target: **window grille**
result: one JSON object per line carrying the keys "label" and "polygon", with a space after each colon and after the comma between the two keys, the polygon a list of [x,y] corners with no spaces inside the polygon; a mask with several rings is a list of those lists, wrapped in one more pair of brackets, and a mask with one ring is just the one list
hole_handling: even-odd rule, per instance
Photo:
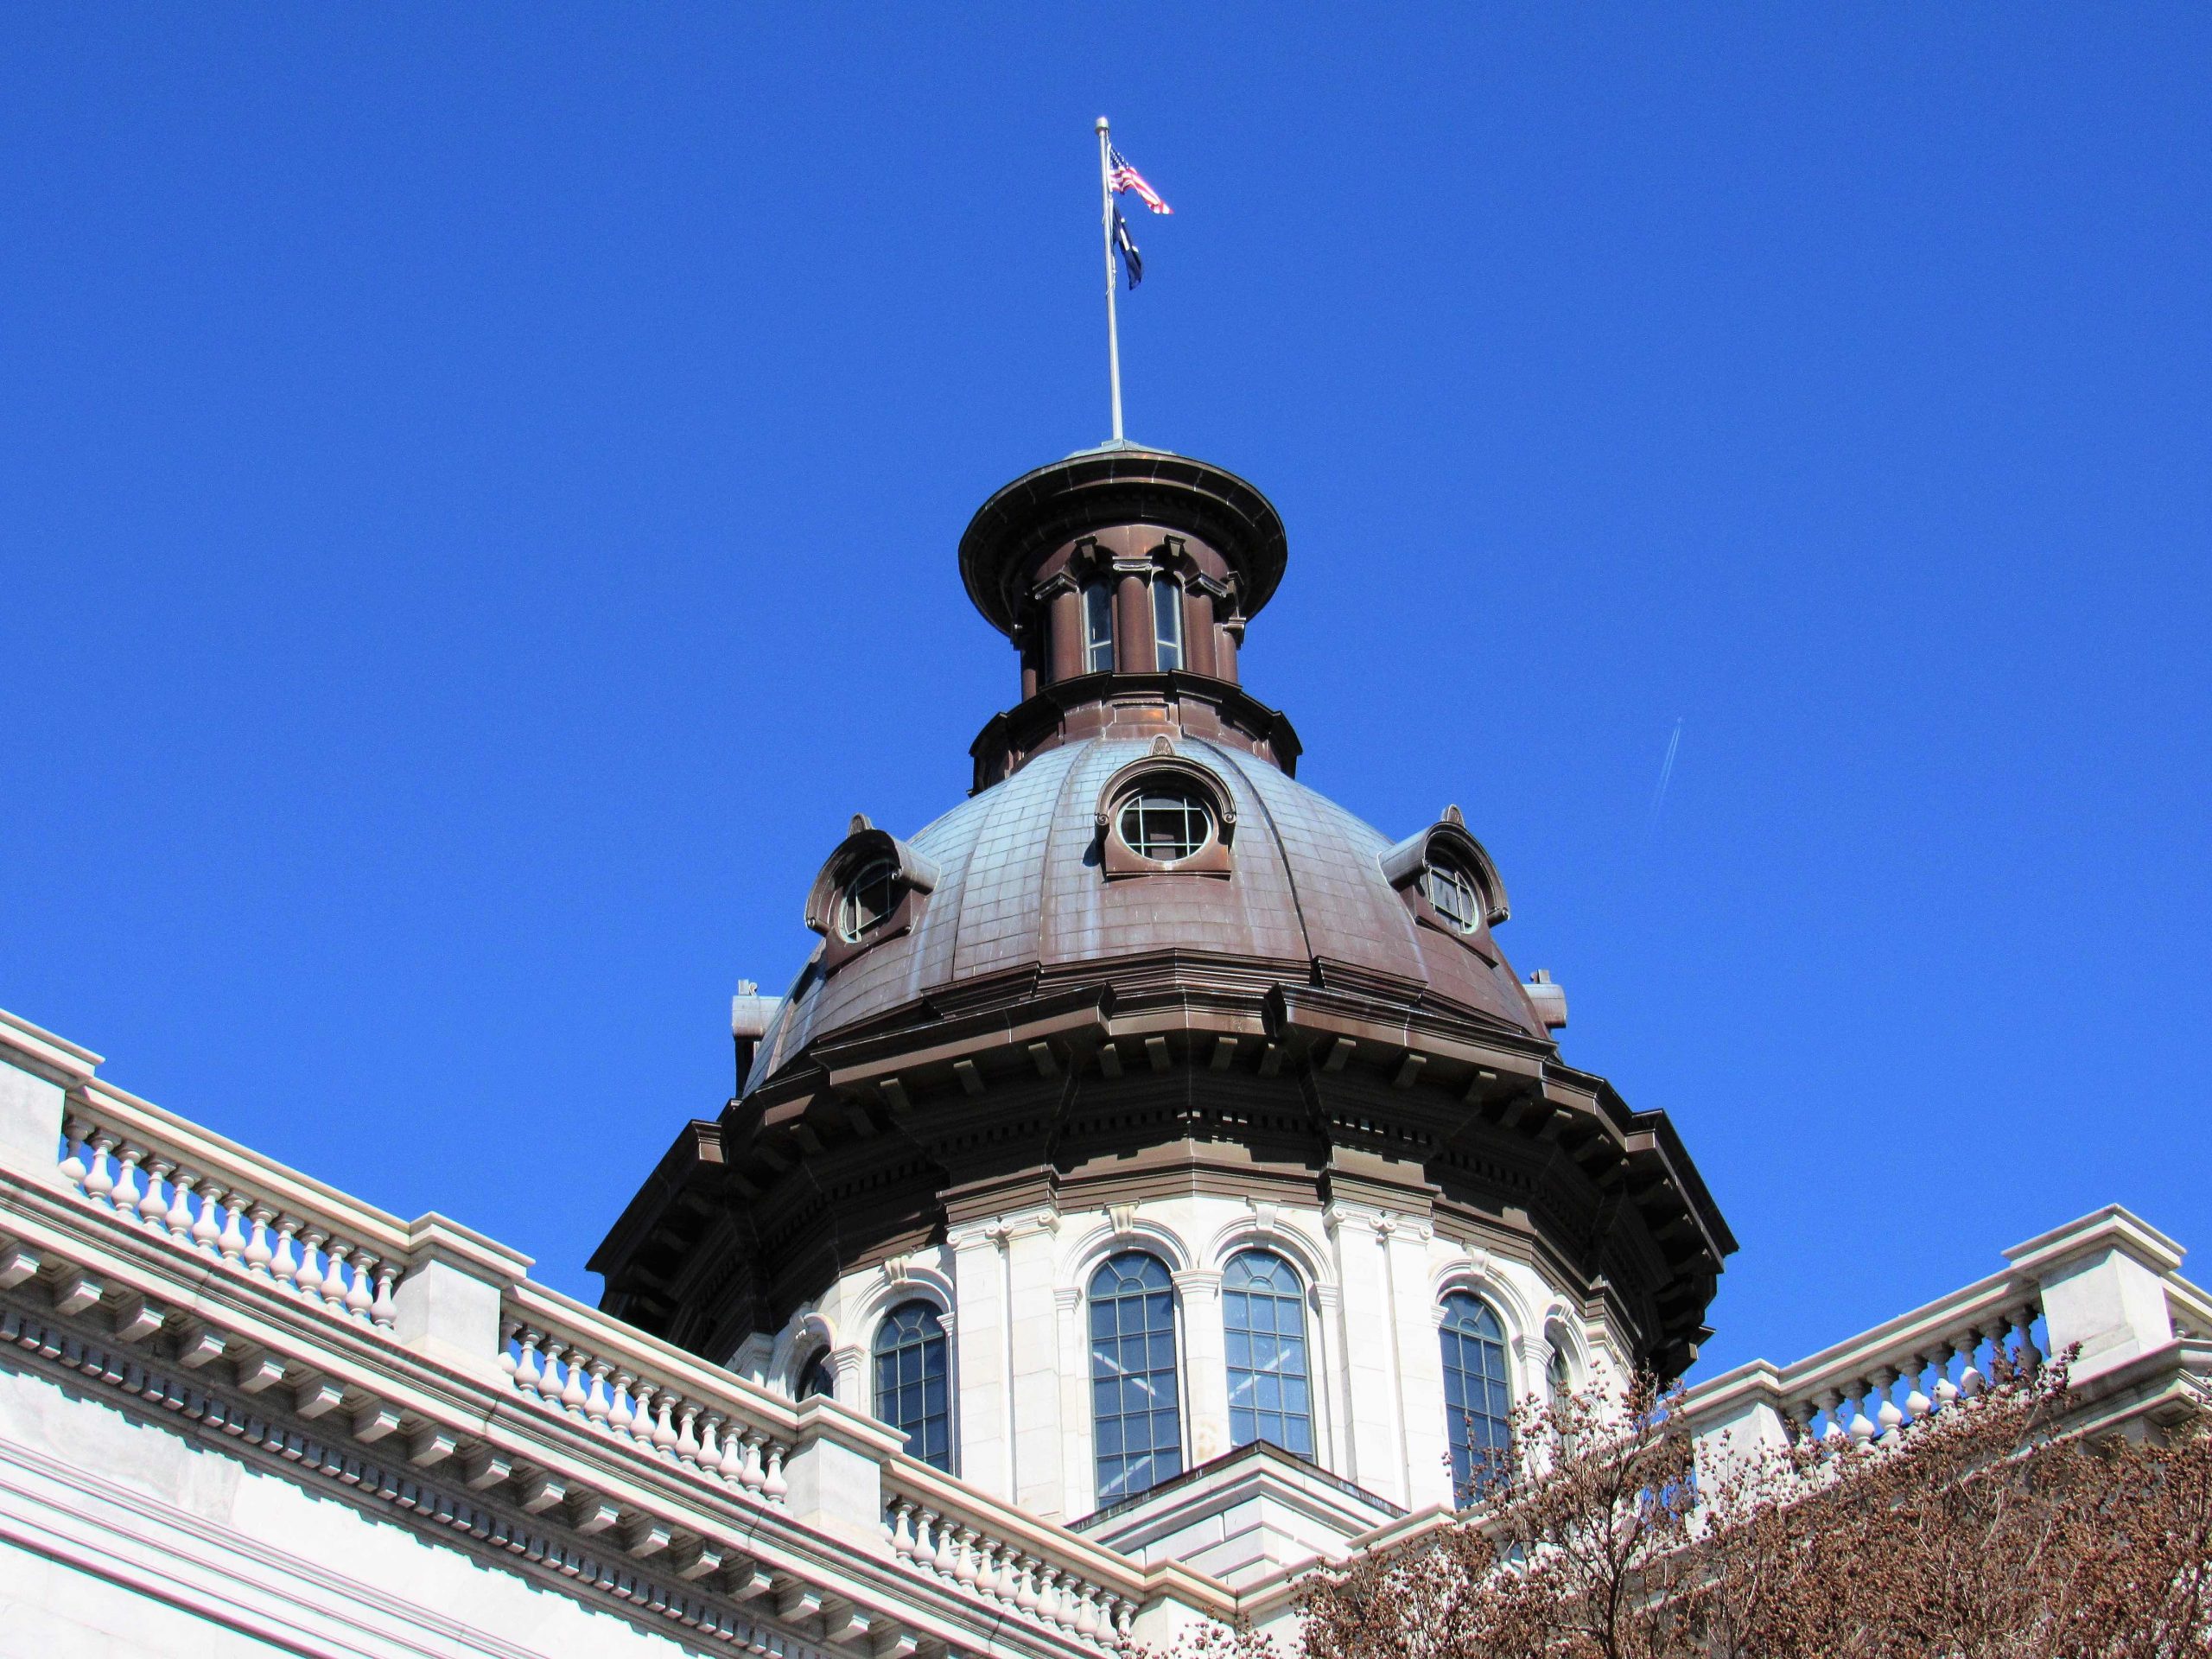
{"label": "window grille", "polygon": [[1179,669],[1184,665],[1182,614],[1183,589],[1179,582],[1164,575],[1154,578],[1151,584],[1154,611],[1157,669],[1163,671]]}
{"label": "window grille", "polygon": [[880,857],[864,866],[846,885],[839,906],[839,930],[845,941],[855,943],[884,923],[895,909],[900,894],[896,861]]}
{"label": "window grille", "polygon": [[1084,619],[1084,669],[1086,672],[1110,671],[1114,667],[1112,584],[1102,580],[1084,587],[1082,591]]}
{"label": "window grille", "polygon": [[1118,819],[1121,836],[1131,850],[1144,857],[1170,863],[1193,855],[1208,843],[1213,835],[1213,819],[1206,804],[1193,792],[1173,787],[1153,786],[1139,790],[1125,801]]}
{"label": "window grille", "polygon": [[1455,1291],[1444,1299],[1445,1316],[1440,1334],[1454,1501],[1464,1507],[1503,1484],[1509,1477],[1511,1439],[1509,1375],[1503,1327],[1493,1310],[1471,1294]]}
{"label": "window grille", "polygon": [[912,1301],[893,1309],[879,1326],[874,1340],[875,1416],[906,1435],[906,1452],[946,1472],[951,1472],[947,1340],[938,1311],[927,1302]]}
{"label": "window grille", "polygon": [[1103,1505],[1140,1493],[1182,1471],[1173,1292],[1167,1269],[1155,1256],[1132,1251],[1114,1257],[1097,1270],[1090,1283],[1089,1298],[1097,1503]]}
{"label": "window grille", "polygon": [[1301,1458],[1312,1458],[1314,1451],[1303,1287],[1294,1270],[1279,1255],[1253,1249],[1234,1256],[1224,1272],[1223,1285],[1231,1444],[1238,1446],[1262,1440]]}
{"label": "window grille", "polygon": [[1450,861],[1440,859],[1425,865],[1421,878],[1423,891],[1435,910],[1452,926],[1465,934],[1475,931],[1481,921],[1481,904],[1478,889],[1466,872]]}

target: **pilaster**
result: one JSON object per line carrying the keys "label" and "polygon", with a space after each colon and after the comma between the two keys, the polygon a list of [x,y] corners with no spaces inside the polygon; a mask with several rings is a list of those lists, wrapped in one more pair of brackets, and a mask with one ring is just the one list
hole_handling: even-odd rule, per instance
{"label": "pilaster", "polygon": [[1181,1310],[1185,1364],[1186,1468],[1205,1463],[1232,1449],[1228,1417],[1228,1389],[1221,1297],[1222,1273],[1216,1268],[1192,1268],[1172,1274]]}
{"label": "pilaster", "polygon": [[1007,1326],[1005,1293],[1005,1227],[995,1222],[963,1230],[950,1237],[958,1325],[954,1351],[958,1399],[956,1426],[959,1446],[958,1475],[969,1484],[996,1497],[1012,1499],[1014,1490],[1008,1401]]}

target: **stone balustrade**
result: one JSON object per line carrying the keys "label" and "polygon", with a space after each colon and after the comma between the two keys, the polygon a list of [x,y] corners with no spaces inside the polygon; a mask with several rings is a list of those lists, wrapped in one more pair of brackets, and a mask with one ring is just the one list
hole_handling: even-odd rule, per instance
{"label": "stone balustrade", "polygon": [[711,1477],[764,1502],[781,1504],[789,1491],[784,1469],[795,1447],[795,1428],[788,1402],[554,1292],[527,1282],[512,1287],[503,1302],[501,1369],[518,1394],[601,1429],[615,1440]]}
{"label": "stone balustrade", "polygon": [[1129,1646],[1133,1623],[1144,1605],[1144,1590],[1124,1558],[1071,1546],[1072,1536],[944,1479],[910,1458],[900,1456],[885,1471],[883,1528],[894,1557],[918,1571],[954,1586],[978,1599],[1112,1651]]}
{"label": "stone balustrade", "polygon": [[397,1219],[324,1189],[279,1165],[125,1097],[103,1093],[66,1118],[57,1169],[62,1183],[88,1202],[181,1246],[273,1283],[334,1315],[389,1332],[395,1323],[395,1287],[409,1268],[410,1230]]}
{"label": "stone balustrade", "polygon": [[1784,1368],[1757,1361],[1695,1387],[1681,1404],[1701,1439],[1717,1446],[1725,1439],[1745,1449],[1764,1444],[1875,1445],[1996,1382],[2037,1370],[2050,1357],[2070,1354],[2069,1376],[2078,1398],[2091,1382],[2099,1394],[2126,1370],[2212,1328],[2212,1300],[2179,1274],[2180,1249],[2119,1206],[2111,1206],[2008,1250],[2005,1269]]}

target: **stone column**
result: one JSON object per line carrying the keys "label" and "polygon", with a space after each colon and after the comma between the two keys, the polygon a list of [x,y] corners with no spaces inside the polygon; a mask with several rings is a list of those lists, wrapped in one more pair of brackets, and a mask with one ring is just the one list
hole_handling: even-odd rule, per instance
{"label": "stone column", "polygon": [[1053,1281],[1058,1217],[1046,1211],[1013,1225],[1007,1245],[1011,1376],[1011,1431],[1013,1439],[1015,1501],[1022,1509],[1044,1517],[1067,1514],[1065,1491],[1065,1437],[1062,1431],[1062,1351]]}
{"label": "stone column", "polygon": [[1397,1370],[1397,1399],[1403,1445],[1404,1503],[1414,1510],[1434,1504],[1449,1506],[1452,1500],[1443,1389],[1439,1303],[1432,1290],[1427,1249],[1433,1228],[1424,1217],[1387,1217],[1382,1224],[1394,1319]]}
{"label": "stone column", "polygon": [[1343,1323],[1341,1288],[1335,1284],[1316,1285],[1313,1290],[1315,1319],[1312,1339],[1312,1367],[1318,1455],[1325,1469],[1348,1478],[1350,1427],[1347,1418],[1342,1348]]}
{"label": "stone column", "polygon": [[1195,1268],[1173,1274],[1180,1311],[1185,1352],[1186,1408],[1185,1467],[1208,1462],[1232,1449],[1228,1416],[1228,1387],[1221,1293],[1222,1272],[1213,1268]]}
{"label": "stone column", "polygon": [[1344,1356],[1344,1412],[1349,1431],[1342,1473],[1359,1485],[1394,1503],[1405,1503],[1395,1343],[1381,1217],[1370,1212],[1332,1207],[1326,1217],[1342,1295],[1338,1351]]}
{"label": "stone column", "polygon": [[1064,1432],[1060,1461],[1065,1513],[1073,1516],[1091,1510],[1096,1476],[1092,1435],[1090,1348],[1084,1325],[1081,1290],[1073,1286],[1056,1286],[1053,1291],[1054,1326],[1059,1359],[1060,1421]]}
{"label": "stone column", "polygon": [[1155,671],[1157,657],[1150,611],[1149,575],[1152,568],[1147,560],[1125,561],[1116,558],[1110,568],[1115,583],[1115,660],[1117,671],[1126,673]]}
{"label": "stone column", "polygon": [[1199,577],[1186,580],[1183,591],[1183,629],[1185,667],[1195,674],[1216,677],[1216,633],[1214,601]]}
{"label": "stone column", "polygon": [[993,1224],[968,1228],[950,1236],[958,1319],[958,1338],[955,1345],[957,1389],[957,1431],[960,1452],[957,1471],[964,1481],[1008,1501],[1014,1497],[1007,1408],[1009,1393],[1006,1368],[1007,1336],[1004,1294],[1003,1228]]}
{"label": "stone column", "polygon": [[1043,652],[1046,682],[1055,683],[1083,673],[1084,624],[1082,596],[1077,586],[1064,572],[1039,589],[1037,597],[1046,618],[1047,637]]}

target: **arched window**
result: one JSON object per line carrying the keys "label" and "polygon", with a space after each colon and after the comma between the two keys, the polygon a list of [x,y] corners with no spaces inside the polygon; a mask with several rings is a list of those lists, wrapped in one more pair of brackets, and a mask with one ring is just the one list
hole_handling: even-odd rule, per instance
{"label": "arched window", "polygon": [[1446,1413],[1455,1503],[1463,1505],[1480,1497],[1509,1478],[1510,1469],[1510,1389],[1503,1331],[1494,1312],[1472,1294],[1456,1291],[1445,1297],[1441,1342]]}
{"label": "arched window", "polygon": [[951,1472],[947,1338],[937,1309],[918,1300],[900,1305],[886,1317],[874,1338],[875,1416],[905,1433],[906,1452],[946,1472]]}
{"label": "arched window", "polygon": [[1086,585],[1082,590],[1084,621],[1084,671],[1089,672],[1110,671],[1114,666],[1113,624],[1114,606],[1112,583],[1103,580]]}
{"label": "arched window", "polygon": [[835,1370],[828,1350],[824,1349],[816,1353],[802,1370],[795,1398],[801,1401],[817,1396],[835,1399]]}
{"label": "arched window", "polygon": [[1151,584],[1154,607],[1157,669],[1163,671],[1182,668],[1184,664],[1182,618],[1183,588],[1179,582],[1164,575],[1154,577]]}
{"label": "arched window", "polygon": [[1307,1357],[1303,1287],[1294,1268],[1280,1256],[1263,1250],[1245,1250],[1231,1259],[1224,1273],[1223,1285],[1231,1443],[1237,1447],[1262,1439],[1302,1459],[1313,1456],[1310,1373]]}
{"label": "arched window", "polygon": [[1102,1505],[1142,1492],[1182,1471],[1173,1290],[1167,1269],[1154,1255],[1128,1251],[1109,1260],[1092,1276],[1089,1290],[1097,1502]]}

